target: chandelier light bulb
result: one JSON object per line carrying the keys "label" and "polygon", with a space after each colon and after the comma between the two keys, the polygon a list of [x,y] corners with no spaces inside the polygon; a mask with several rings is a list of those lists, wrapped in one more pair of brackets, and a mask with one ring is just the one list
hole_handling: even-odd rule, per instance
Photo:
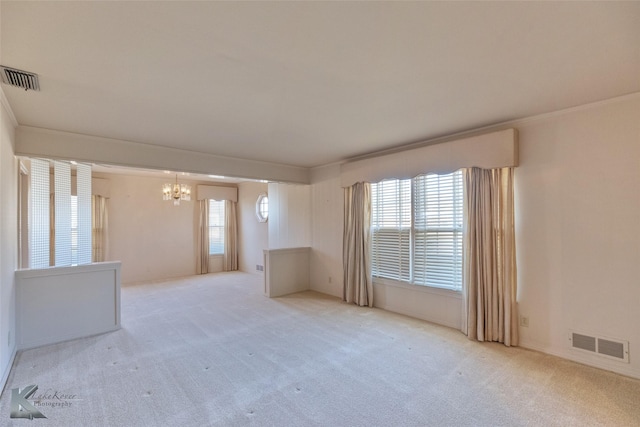
{"label": "chandelier light bulb", "polygon": [[163,201],[173,200],[173,204],[176,206],[179,205],[181,200],[190,201],[191,199],[191,186],[184,184],[178,184],[177,173],[176,176],[176,180],[174,184],[165,183],[163,186]]}

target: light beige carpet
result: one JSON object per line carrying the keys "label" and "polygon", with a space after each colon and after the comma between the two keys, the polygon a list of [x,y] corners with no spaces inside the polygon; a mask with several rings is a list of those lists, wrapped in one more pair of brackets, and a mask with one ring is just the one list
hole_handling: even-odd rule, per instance
{"label": "light beige carpet", "polygon": [[[15,426],[195,426],[218,425],[302,426],[309,425],[336,426],[640,426],[640,381],[526,350],[470,341],[458,331],[376,309],[361,308],[312,292],[274,299],[263,297],[261,277],[240,273],[224,273],[125,287],[122,291],[122,331],[21,352],[17,359],[0,402],[0,425]],[[39,408],[47,419],[10,419],[11,389],[24,387],[38,384]]]}

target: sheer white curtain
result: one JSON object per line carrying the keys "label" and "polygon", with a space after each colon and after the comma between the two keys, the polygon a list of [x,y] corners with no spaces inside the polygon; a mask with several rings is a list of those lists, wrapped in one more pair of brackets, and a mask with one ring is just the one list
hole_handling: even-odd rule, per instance
{"label": "sheer white curtain", "polygon": [[466,226],[464,246],[464,316],[462,331],[470,338],[482,341],[496,341],[512,347],[518,344],[516,289],[516,266],[514,216],[513,168],[489,169],[470,168],[465,170],[465,212]]}
{"label": "sheer white curtain", "polygon": [[209,270],[209,199],[201,199],[199,202],[199,223],[197,235],[197,247],[198,251],[196,271],[199,274],[206,274]]}
{"label": "sheer white curtain", "polygon": [[233,271],[238,270],[237,232],[238,229],[237,224],[237,203],[230,200],[225,200],[225,211],[224,256],[224,271]]}
{"label": "sheer white curtain", "polygon": [[371,207],[371,187],[369,183],[360,182],[344,189],[344,217],[343,250],[344,285],[343,299],[348,302],[352,302],[360,306],[373,306],[373,286],[371,276],[371,264],[370,260],[371,254],[370,243]]}
{"label": "sheer white curtain", "polygon": [[108,255],[108,219],[107,198],[99,195],[92,195],[92,262],[101,262],[106,260]]}

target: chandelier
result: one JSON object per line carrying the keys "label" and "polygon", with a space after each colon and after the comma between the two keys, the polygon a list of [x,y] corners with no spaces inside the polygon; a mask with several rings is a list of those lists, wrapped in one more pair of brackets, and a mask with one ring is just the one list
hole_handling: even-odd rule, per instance
{"label": "chandelier", "polygon": [[176,173],[176,179],[175,184],[165,183],[163,186],[163,200],[167,201],[172,199],[175,206],[180,205],[180,200],[191,201],[191,186],[184,184],[178,184],[178,179]]}

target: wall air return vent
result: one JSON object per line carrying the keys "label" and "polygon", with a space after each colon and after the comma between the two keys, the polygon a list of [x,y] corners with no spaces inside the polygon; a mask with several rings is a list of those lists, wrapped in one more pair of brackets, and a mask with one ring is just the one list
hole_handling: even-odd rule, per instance
{"label": "wall air return vent", "polygon": [[596,352],[596,338],[591,336],[584,335],[576,333],[572,333],[572,344],[573,348],[585,350],[592,352]]}
{"label": "wall air return vent", "polygon": [[624,341],[583,334],[571,331],[569,334],[569,343],[571,348],[586,352],[629,363],[628,345],[628,341]]}
{"label": "wall air return vent", "polygon": [[37,74],[15,69],[8,67],[4,66],[0,66],[2,81],[7,84],[25,89],[25,91],[30,89],[39,92],[40,88]]}
{"label": "wall air return vent", "polygon": [[605,339],[601,338],[598,338],[598,352],[599,354],[608,356],[623,360],[625,359],[625,355],[627,354],[627,350],[624,342],[619,342]]}

